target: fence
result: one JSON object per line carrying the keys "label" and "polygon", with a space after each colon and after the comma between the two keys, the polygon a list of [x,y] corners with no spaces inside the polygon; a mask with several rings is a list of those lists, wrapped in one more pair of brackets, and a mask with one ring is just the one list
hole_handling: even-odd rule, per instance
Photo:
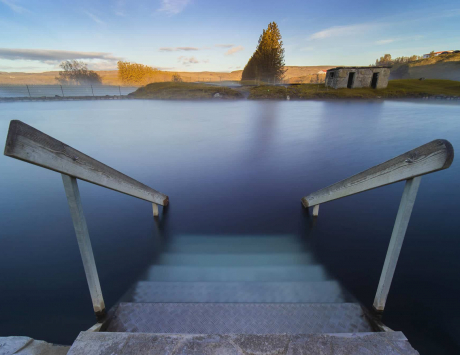
{"label": "fence", "polygon": [[98,96],[124,96],[137,90],[137,87],[116,86],[104,85],[0,85],[0,98],[19,98],[28,97],[32,98],[45,97],[75,97]]}

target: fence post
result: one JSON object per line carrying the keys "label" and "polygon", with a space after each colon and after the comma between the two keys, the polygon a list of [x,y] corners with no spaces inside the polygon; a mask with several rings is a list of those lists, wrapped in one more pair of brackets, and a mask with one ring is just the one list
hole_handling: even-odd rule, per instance
{"label": "fence post", "polygon": [[91,84],[91,88],[93,97],[94,97],[94,93],[92,85]]}
{"label": "fence post", "polygon": [[29,96],[30,98],[31,96],[30,91],[28,85],[26,85]]}
{"label": "fence post", "polygon": [[121,98],[121,89],[119,85],[119,92]]}
{"label": "fence post", "polygon": [[420,183],[421,179],[421,175],[410,179],[407,179],[401,200],[393,230],[390,241],[378,287],[373,304],[374,309],[379,312],[383,312],[390,287],[406,232]]}
{"label": "fence post", "polygon": [[64,97],[65,97],[63,90],[62,85],[60,85],[63,98]]}
{"label": "fence post", "polygon": [[65,174],[61,174],[65,190],[76,235],[90,292],[94,311],[99,322],[103,320],[106,314],[105,305],[102,294],[93,253],[92,249],[85,217],[84,217],[79,190],[76,178]]}

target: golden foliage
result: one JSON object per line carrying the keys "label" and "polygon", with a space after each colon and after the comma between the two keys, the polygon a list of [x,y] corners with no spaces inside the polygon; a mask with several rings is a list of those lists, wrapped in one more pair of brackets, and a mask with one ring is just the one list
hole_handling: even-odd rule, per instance
{"label": "golden foliage", "polygon": [[144,85],[155,82],[160,81],[161,75],[163,72],[155,68],[146,65],[140,64],[121,61],[118,61],[117,65],[118,67],[118,76],[121,82],[125,85]]}

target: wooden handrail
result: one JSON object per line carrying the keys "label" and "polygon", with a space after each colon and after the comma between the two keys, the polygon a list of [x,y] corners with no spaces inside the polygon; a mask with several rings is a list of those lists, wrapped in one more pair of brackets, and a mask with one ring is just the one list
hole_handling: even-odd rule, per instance
{"label": "wooden handrail", "polygon": [[73,177],[129,195],[144,200],[164,206],[168,205],[169,200],[168,196],[163,194],[96,160],[69,146],[18,120],[11,120],[4,153],[7,156],[21,160]]}
{"label": "wooden handrail", "polygon": [[99,323],[103,322],[106,316],[105,306],[89,235],[88,229],[82,206],[78,185],[76,178],[148,201],[152,203],[154,217],[158,217],[159,213],[157,204],[168,206],[169,197],[123,174],[63,143],[18,120],[11,120],[9,129],[4,154],[11,157],[61,173],[65,191],[80,251],[95,314]]}
{"label": "wooden handrail", "polygon": [[376,188],[430,173],[447,168],[451,165],[454,157],[454,149],[449,141],[442,139],[438,139],[414,149],[397,157],[375,166],[351,177],[312,193],[302,198],[302,203],[306,208]]}
{"label": "wooden handrail", "polygon": [[317,218],[320,204],[390,184],[405,180],[406,182],[394,226],[374,301],[373,307],[376,312],[383,312],[387,299],[392,280],[410,218],[421,180],[421,176],[427,174],[450,167],[454,158],[454,148],[447,140],[438,139],[414,149],[408,152],[339,182],[322,189],[302,198],[302,203],[305,208],[313,207],[313,216]]}

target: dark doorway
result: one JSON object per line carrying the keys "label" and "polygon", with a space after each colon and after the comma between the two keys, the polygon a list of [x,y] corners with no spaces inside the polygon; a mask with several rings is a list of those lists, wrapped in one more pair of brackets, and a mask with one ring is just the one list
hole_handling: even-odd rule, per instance
{"label": "dark doorway", "polygon": [[355,73],[354,72],[350,72],[348,77],[348,81],[347,88],[352,88],[354,80]]}
{"label": "dark doorway", "polygon": [[377,88],[378,79],[379,75],[379,73],[373,73],[371,85],[372,88],[375,89]]}

